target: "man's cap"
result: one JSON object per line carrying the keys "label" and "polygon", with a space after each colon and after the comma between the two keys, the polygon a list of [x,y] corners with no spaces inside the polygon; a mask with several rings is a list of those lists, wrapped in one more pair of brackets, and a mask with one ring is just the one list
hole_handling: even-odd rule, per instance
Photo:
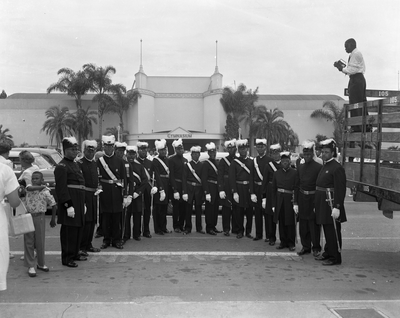
{"label": "man's cap", "polygon": [[127,143],[123,142],[115,142],[114,145],[115,148],[122,148],[126,149],[127,145]]}
{"label": "man's cap", "polygon": [[11,145],[7,143],[0,143],[0,154],[3,154],[9,152],[11,149]]}
{"label": "man's cap", "polygon": [[265,139],[256,139],[255,144],[258,145],[267,145],[267,139],[263,138]]}
{"label": "man's cap", "polygon": [[236,140],[236,147],[239,148],[244,147],[248,147],[248,140],[246,139],[240,139]]}
{"label": "man's cap", "polygon": [[205,146],[208,152],[209,151],[216,151],[216,147],[214,143],[212,142],[208,143],[205,145]]}
{"label": "man's cap", "polygon": [[148,148],[148,144],[149,143],[145,142],[138,141],[136,145],[138,148],[139,149],[146,149]]}
{"label": "man's cap", "polygon": [[102,138],[103,145],[114,145],[115,141],[115,136],[113,135],[103,135]]}
{"label": "man's cap", "polygon": [[130,146],[126,146],[126,151],[129,152],[135,152],[135,154],[138,150],[138,147],[133,145],[128,145]]}
{"label": "man's cap", "polygon": [[199,146],[192,146],[190,149],[190,151],[191,153],[196,152],[200,153],[201,151],[201,147]]}
{"label": "man's cap", "polygon": [[334,139],[330,138],[320,142],[320,148],[329,148],[336,151],[336,143]]}
{"label": "man's cap", "polygon": [[302,143],[303,151],[303,152],[306,151],[306,152],[309,151],[313,152],[315,147],[315,142],[313,141],[307,140]]}
{"label": "man's cap", "polygon": [[183,147],[183,142],[181,138],[180,138],[176,140],[175,140],[172,142],[172,146],[175,148],[179,147]]}
{"label": "man's cap", "polygon": [[232,148],[236,147],[236,139],[232,139],[232,140],[225,141],[224,146],[227,148]]}
{"label": "man's cap", "polygon": [[281,159],[285,159],[286,158],[290,159],[290,157],[291,153],[288,151],[283,151],[285,152],[280,152],[280,155]]}
{"label": "man's cap", "polygon": [[166,147],[167,143],[165,139],[160,139],[162,140],[156,140],[155,143],[155,148],[158,150],[167,148]]}
{"label": "man's cap", "polygon": [[270,146],[270,150],[272,150],[274,152],[279,152],[281,150],[281,146],[278,142],[277,144],[274,144]]}
{"label": "man's cap", "polygon": [[63,138],[62,143],[63,148],[64,150],[70,148],[71,148],[78,145],[78,143],[75,137],[71,136],[72,137],[67,137]]}
{"label": "man's cap", "polygon": [[98,145],[96,140],[85,140],[84,142],[83,140],[82,147],[82,151],[86,149],[87,148],[93,149],[93,150],[97,148],[97,144]]}

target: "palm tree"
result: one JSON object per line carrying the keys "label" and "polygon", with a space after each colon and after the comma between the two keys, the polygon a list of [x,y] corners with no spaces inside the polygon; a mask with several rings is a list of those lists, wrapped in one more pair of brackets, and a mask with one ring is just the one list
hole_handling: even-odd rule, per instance
{"label": "palm tree", "polygon": [[82,96],[86,94],[90,90],[91,86],[90,80],[87,76],[83,71],[74,72],[74,71],[68,68],[61,68],[57,73],[57,75],[61,75],[61,78],[57,82],[50,85],[47,89],[48,94],[54,91],[59,91],[67,94],[74,97],[75,99],[77,109],[82,109]]}
{"label": "palm tree", "polygon": [[124,85],[120,84],[112,84],[111,75],[116,73],[116,69],[112,66],[98,67],[94,64],[88,64],[82,65],[86,75],[89,79],[91,83],[91,88],[89,88],[97,94],[92,98],[92,102],[98,102],[98,113],[99,135],[99,139],[101,139],[102,131],[102,123],[104,114],[115,111],[115,107],[113,98],[108,94],[126,93],[126,89]]}
{"label": "palm tree", "polygon": [[10,133],[9,135],[10,130],[7,128],[6,127],[3,131],[3,125],[0,125],[0,143],[6,143],[10,145],[11,147],[14,146],[14,143],[12,139],[13,137]]}
{"label": "palm tree", "polygon": [[257,138],[267,138],[267,148],[268,150],[271,144],[286,142],[287,138],[289,129],[291,129],[289,124],[284,120],[284,115],[282,111],[277,108],[269,111],[265,106],[261,105],[262,106],[257,107],[253,115],[252,124],[251,128],[253,135]]}
{"label": "palm tree", "polygon": [[73,115],[74,119],[73,125],[73,129],[78,137],[78,139],[79,145],[85,139],[89,138],[87,137],[93,135],[93,123],[97,125],[97,111],[90,111],[90,105],[86,110],[82,109],[78,109]]}
{"label": "palm tree", "polygon": [[286,138],[283,142],[286,146],[286,147],[289,151],[293,151],[295,148],[295,147],[299,145],[299,139],[297,133],[296,134],[290,126],[286,133]]}
{"label": "palm tree", "polygon": [[64,107],[60,109],[60,106],[53,106],[46,110],[45,114],[48,119],[44,123],[41,132],[43,131],[50,136],[50,145],[55,140],[57,148],[60,148],[61,143],[63,138],[72,134],[73,130],[74,118],[69,112],[68,107]]}
{"label": "palm tree", "polygon": [[343,136],[345,116],[345,112],[344,107],[341,108],[331,101],[325,101],[323,104],[322,109],[318,109],[312,112],[310,116],[311,118],[324,119],[333,123],[334,128],[333,137],[335,140],[339,149],[340,150],[343,145]]}
{"label": "palm tree", "polygon": [[130,90],[127,94],[123,94],[121,91],[117,92],[114,96],[114,103],[115,101],[114,107],[114,111],[118,114],[120,122],[119,126],[121,127],[121,130],[123,130],[123,116],[125,112],[129,109],[130,105],[136,103],[137,101],[141,96],[140,92],[136,90]]}

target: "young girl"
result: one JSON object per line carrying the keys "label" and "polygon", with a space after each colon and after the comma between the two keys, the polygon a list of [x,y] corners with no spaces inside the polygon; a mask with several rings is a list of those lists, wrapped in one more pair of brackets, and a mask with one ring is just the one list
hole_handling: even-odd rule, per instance
{"label": "young girl", "polygon": [[[35,229],[35,231],[30,233],[24,234],[24,263],[28,268],[28,273],[30,277],[35,277],[36,273],[34,265],[35,261],[34,253],[35,247],[37,254],[37,269],[47,272],[50,270],[45,264],[44,260],[45,250],[45,214],[48,205],[52,207],[52,216],[50,224],[51,228],[56,226],[55,218],[57,206],[55,200],[47,188],[40,189],[42,190],[27,191],[26,196],[26,208],[28,213],[31,213]],[[39,171],[33,172],[31,181],[33,187],[40,187],[43,183],[43,174]]]}

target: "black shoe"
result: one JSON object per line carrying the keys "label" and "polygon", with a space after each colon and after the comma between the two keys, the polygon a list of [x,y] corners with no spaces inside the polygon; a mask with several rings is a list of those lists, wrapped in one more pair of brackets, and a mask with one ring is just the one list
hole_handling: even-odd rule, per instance
{"label": "black shoe", "polygon": [[217,233],[213,230],[209,230],[211,231],[207,231],[207,234],[213,235],[217,235]]}
{"label": "black shoe", "polygon": [[87,257],[80,255],[76,257],[73,259],[76,261],[86,261],[87,259]]}
{"label": "black shoe", "polygon": [[295,251],[296,248],[294,246],[290,246],[289,249],[289,251]]}
{"label": "black shoe", "polygon": [[90,255],[86,252],[87,251],[82,250],[80,252],[79,250],[79,255],[86,257]]}
{"label": "black shoe", "polygon": [[42,266],[37,265],[37,269],[42,271],[45,272],[49,272],[49,268],[46,266],[40,267]]}
{"label": "black shoe", "polygon": [[243,234],[242,233],[238,233],[240,234],[237,234],[236,238],[239,239],[243,238]]}
{"label": "black shoe", "polygon": [[253,238],[253,241],[257,241],[263,239],[260,237],[255,236],[257,237]]}
{"label": "black shoe", "polygon": [[229,231],[225,231],[224,234],[224,236],[230,236],[230,235]]}
{"label": "black shoe", "polygon": [[302,248],[300,252],[297,253],[299,256],[307,254],[310,254],[311,252],[311,250],[306,249]]}
{"label": "black shoe", "polygon": [[101,249],[106,249],[109,245],[110,244],[103,243],[100,248]]}
{"label": "black shoe", "polygon": [[222,233],[224,231],[220,231],[215,228],[214,227],[214,232],[217,233]]}
{"label": "black shoe", "polygon": [[65,266],[74,268],[77,267],[78,267],[78,263],[77,265],[74,261],[70,261],[70,262],[66,264],[62,264]]}
{"label": "black shoe", "polygon": [[280,245],[279,245],[275,248],[278,249],[282,249],[286,248],[286,246]]}
{"label": "black shoe", "polygon": [[187,235],[191,233],[191,231],[186,230],[182,231],[183,236],[184,235]]}
{"label": "black shoe", "polygon": [[331,260],[325,260],[327,261],[323,261],[322,264],[322,265],[327,266],[339,265],[342,263],[337,261]]}
{"label": "black shoe", "polygon": [[314,252],[313,250],[313,256],[316,257],[320,256],[320,251],[315,250]]}
{"label": "black shoe", "polygon": [[196,232],[201,234],[205,234],[205,231],[203,230],[198,230],[200,231],[196,231]]}
{"label": "black shoe", "polygon": [[92,246],[92,247],[89,248],[88,251],[93,253],[97,253],[101,251],[100,250],[99,248],[96,248]]}
{"label": "black shoe", "polygon": [[167,231],[169,230],[165,229],[162,231],[164,234],[169,234],[173,232],[171,231]]}
{"label": "black shoe", "polygon": [[174,231],[176,233],[182,233],[182,232],[179,228],[175,228]]}
{"label": "black shoe", "polygon": [[269,242],[270,240],[271,239],[267,238],[263,241],[265,242]]}
{"label": "black shoe", "polygon": [[155,232],[155,234],[159,235],[163,235],[165,234],[161,231],[157,231],[159,232]]}
{"label": "black shoe", "polygon": [[112,244],[112,246],[118,249],[123,249],[123,245],[120,243],[115,243],[117,244]]}
{"label": "black shoe", "polygon": [[250,234],[246,234],[246,237],[252,239],[253,239],[253,236]]}
{"label": "black shoe", "polygon": [[147,233],[143,235],[144,237],[148,238],[152,238],[152,235],[149,233]]}
{"label": "black shoe", "polygon": [[272,246],[274,246],[276,242],[274,241],[269,241],[269,245]]}
{"label": "black shoe", "polygon": [[320,261],[324,261],[329,259],[329,257],[322,254],[322,255],[319,256],[314,258],[316,260]]}
{"label": "black shoe", "polygon": [[133,237],[133,239],[137,241],[141,241],[141,237]]}

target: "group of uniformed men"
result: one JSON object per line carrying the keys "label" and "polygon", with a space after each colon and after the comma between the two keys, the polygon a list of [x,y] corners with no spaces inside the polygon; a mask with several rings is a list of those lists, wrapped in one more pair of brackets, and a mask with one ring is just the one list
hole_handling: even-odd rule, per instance
{"label": "group of uniformed men", "polygon": [[[226,236],[234,233],[239,240],[245,236],[255,241],[263,239],[265,230],[265,242],[272,246],[276,244],[276,229],[278,223],[280,243],[276,248],[295,250],[298,222],[302,248],[297,254],[302,255],[313,252],[315,259],[323,261],[324,266],[341,264],[341,222],[347,221],[343,204],[346,190],[346,178],[343,167],[335,160],[337,150],[334,140],[329,139],[321,143],[322,160],[316,156],[314,142],[303,142],[303,158],[296,161],[296,168],[291,167],[290,152],[283,152],[279,144],[271,145],[267,156],[267,139],[256,139],[256,148],[258,155],[254,158],[249,157],[248,140],[228,140],[224,145],[229,155],[217,161],[216,156],[217,152],[215,144],[211,142],[206,145],[209,158],[203,161],[199,161],[201,146],[195,146],[190,149],[191,161],[185,159],[182,139],[175,140],[172,144],[175,153],[168,157],[167,143],[165,139],[155,141],[155,147],[158,154],[152,161],[147,158],[149,146],[147,142],[138,142],[136,146],[129,146],[125,143],[116,142],[114,136],[102,136],[103,154],[95,160],[97,142],[93,140],[83,141],[83,158],[75,159],[80,150],[74,137],[63,138],[64,158],[55,169],[56,193],[58,200],[58,223],[62,225],[60,233],[63,266],[78,267],[75,261],[86,260],[89,252],[100,252],[92,244],[95,226],[99,217],[103,238],[102,249],[112,246],[121,250],[125,242],[131,238],[139,241],[142,235],[151,239],[149,224],[152,211],[155,234],[162,235],[171,233],[167,228],[167,208],[171,200],[173,208],[172,225],[174,232],[189,235],[192,230],[192,214],[194,205],[196,233],[215,235],[222,232]],[[222,206],[222,231],[217,229],[219,206]],[[322,224],[326,243],[322,254],[320,241]],[[205,231],[202,224],[202,206],[205,201]],[[255,237],[251,236],[253,215],[255,220]]]}

